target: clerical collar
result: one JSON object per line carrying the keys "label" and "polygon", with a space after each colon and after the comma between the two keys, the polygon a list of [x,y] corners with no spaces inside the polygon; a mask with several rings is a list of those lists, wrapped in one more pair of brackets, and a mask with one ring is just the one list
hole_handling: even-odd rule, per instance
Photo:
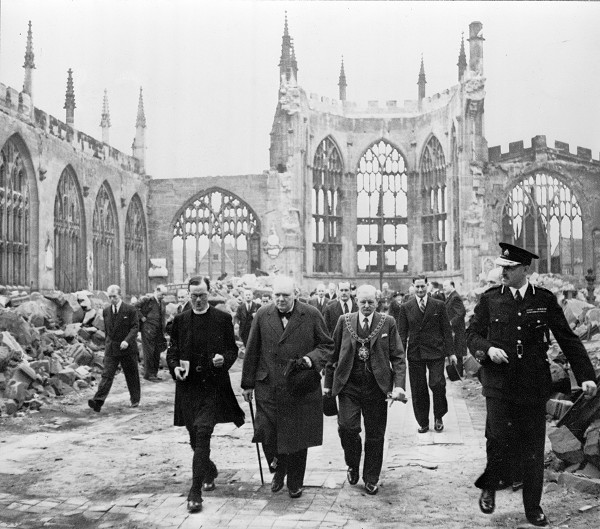
{"label": "clerical collar", "polygon": [[205,314],[208,310],[209,310],[210,306],[207,306],[206,309],[203,310],[199,312],[194,309],[192,309],[194,314],[199,315]]}

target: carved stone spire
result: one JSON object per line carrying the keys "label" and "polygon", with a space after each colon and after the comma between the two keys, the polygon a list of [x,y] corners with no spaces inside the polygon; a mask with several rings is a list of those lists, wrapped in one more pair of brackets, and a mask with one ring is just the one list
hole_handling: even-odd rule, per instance
{"label": "carved stone spire", "polygon": [[297,65],[291,37],[290,38],[288,27],[287,10],[285,14],[284,33],[282,39],[282,44],[280,61],[279,65],[280,71],[280,84],[291,82],[292,76],[297,80]]}
{"label": "carved stone spire", "polygon": [[418,78],[418,96],[419,108],[421,108],[422,101],[425,97],[425,90],[426,80],[424,66],[423,55],[421,58],[420,70]]}
{"label": "carved stone spire", "polygon": [[74,111],[76,107],[75,100],[74,88],[72,74],[72,69],[68,69],[68,73],[67,86],[65,103],[63,108],[66,109],[66,123],[72,127],[74,126]]}
{"label": "carved stone spire", "polygon": [[109,128],[111,127],[110,118],[108,98],[107,94],[107,90],[105,88],[104,93],[102,112],[100,125],[102,129],[102,139],[105,144],[109,144]]}
{"label": "carved stone spire", "polygon": [[138,109],[136,121],[136,132],[132,147],[133,156],[139,160],[141,173],[145,175],[145,152],[146,148],[145,143],[145,138],[146,120],[144,110],[143,102],[142,87],[140,87],[140,92],[139,96]]}
{"label": "carved stone spire", "polygon": [[344,61],[342,56],[341,66],[338,85],[339,89],[339,98],[342,102],[346,100],[346,92],[347,84],[345,72],[344,67]]}
{"label": "carved stone spire", "polygon": [[32,98],[32,70],[35,69],[32,36],[32,26],[31,21],[29,21],[24,65],[25,73],[24,79],[23,92],[28,94]]}
{"label": "carved stone spire", "polygon": [[137,116],[136,121],[136,128],[141,127],[146,128],[146,121],[144,109],[143,98],[142,87],[140,87]]}
{"label": "carved stone spire", "polygon": [[461,44],[460,49],[457,66],[458,66],[458,78],[459,82],[463,80],[465,71],[466,71],[467,65],[466,55],[464,41],[464,31],[461,38]]}

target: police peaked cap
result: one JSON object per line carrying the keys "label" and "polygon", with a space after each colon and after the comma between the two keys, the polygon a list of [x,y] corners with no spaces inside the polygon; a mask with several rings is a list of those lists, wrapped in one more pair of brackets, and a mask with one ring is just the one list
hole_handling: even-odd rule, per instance
{"label": "police peaked cap", "polygon": [[539,256],[532,253],[522,248],[506,243],[501,242],[499,244],[502,250],[501,255],[493,262],[499,266],[507,266],[530,265],[533,258],[534,259],[539,259]]}

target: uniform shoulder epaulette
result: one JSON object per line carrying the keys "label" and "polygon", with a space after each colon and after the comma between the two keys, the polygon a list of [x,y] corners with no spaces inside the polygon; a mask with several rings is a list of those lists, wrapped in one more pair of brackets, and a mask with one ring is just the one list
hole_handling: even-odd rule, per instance
{"label": "uniform shoulder epaulette", "polygon": [[534,286],[535,291],[538,291],[554,295],[552,291],[545,287],[537,285]]}

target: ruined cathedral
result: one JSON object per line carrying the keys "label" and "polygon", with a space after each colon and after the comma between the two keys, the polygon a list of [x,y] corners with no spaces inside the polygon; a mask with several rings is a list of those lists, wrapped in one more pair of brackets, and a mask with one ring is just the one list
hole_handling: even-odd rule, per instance
{"label": "ruined cathedral", "polygon": [[267,272],[289,275],[308,288],[321,281],[349,280],[405,288],[416,273],[424,272],[432,279],[453,279],[461,292],[474,287],[493,265],[500,240],[511,241],[539,255],[537,272],[566,274],[578,283],[590,268],[600,276],[600,212],[598,208],[600,164],[589,149],[577,147],[574,153],[566,142],[547,145],[545,135],[510,143],[508,152],[488,146],[484,135],[485,93],[483,24],[471,22],[467,40],[459,42],[456,82],[440,93],[427,95],[424,60],[417,75],[417,99],[402,101],[370,101],[364,107],[346,99],[348,85],[342,62],[336,100],[311,93],[302,88],[296,53],[286,18],[279,67],[280,84],[271,133],[269,169],[260,174],[182,179],[145,174],[145,118],[141,89],[131,156],[110,147],[110,118],[106,93],[101,118],[102,140],[76,130],[72,71],[68,72],[64,122],[33,106],[34,55],[30,25],[26,46],[24,87],[21,92],[0,83],[0,285],[9,289],[103,290],[111,283],[121,284],[127,295],[140,295],[157,282],[180,283],[201,273],[212,278]]}

